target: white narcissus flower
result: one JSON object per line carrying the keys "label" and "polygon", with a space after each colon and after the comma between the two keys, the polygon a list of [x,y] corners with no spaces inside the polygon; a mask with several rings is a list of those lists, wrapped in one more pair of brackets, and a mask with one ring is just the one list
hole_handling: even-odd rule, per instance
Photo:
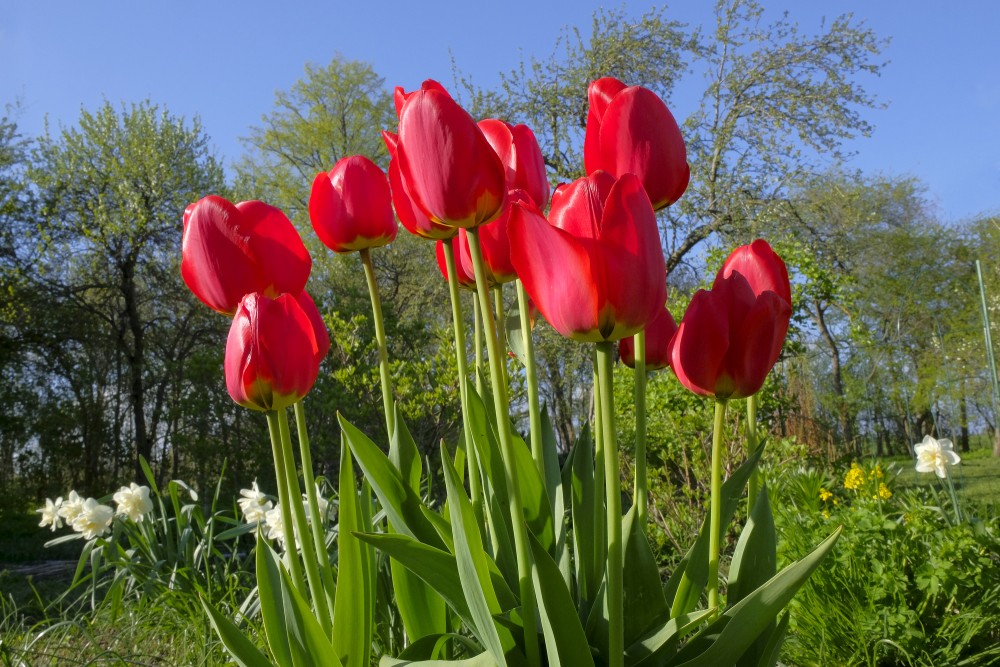
{"label": "white narcissus flower", "polygon": [[129,487],[122,487],[114,494],[113,499],[117,504],[117,514],[126,516],[131,520],[136,522],[140,521],[153,510],[153,504],[149,497],[150,491],[149,487],[132,482]]}
{"label": "white narcissus flower", "polygon": [[269,500],[266,495],[260,491],[256,480],[252,484],[252,489],[241,489],[240,493],[242,497],[237,502],[244,516],[245,522],[249,524],[264,522],[271,523],[267,519],[267,515],[273,507],[272,501]]}
{"label": "white narcissus flower", "polygon": [[62,527],[62,517],[59,513],[63,501],[62,497],[58,497],[54,502],[50,499],[46,497],[46,505],[35,512],[42,514],[39,527],[43,527],[51,525],[51,530],[54,531]]}
{"label": "white narcissus flower", "polygon": [[71,526],[82,510],[84,502],[83,498],[79,496],[75,490],[71,490],[66,500],[61,505],[57,513]]}
{"label": "white narcissus flower", "polygon": [[284,550],[285,547],[285,531],[281,514],[281,508],[280,503],[274,507],[265,512],[266,536],[269,539],[277,539]]}
{"label": "white narcissus flower", "polygon": [[114,510],[109,506],[101,504],[93,498],[87,498],[82,504],[81,510],[72,522],[72,526],[75,531],[82,533],[85,539],[92,539],[108,532],[114,517]]}
{"label": "white narcissus flower", "polygon": [[[315,486],[319,513],[324,523],[328,520],[329,502],[322,496],[320,488],[317,483]],[[302,494],[303,500],[308,508],[308,495],[304,493]],[[307,522],[311,522],[312,518],[310,513],[306,514]]]}
{"label": "white narcissus flower", "polygon": [[953,443],[948,439],[936,439],[927,434],[921,443],[914,445],[914,451],[916,458],[916,472],[935,472],[939,478],[945,478],[947,474],[947,467],[959,463],[961,459],[953,450]]}

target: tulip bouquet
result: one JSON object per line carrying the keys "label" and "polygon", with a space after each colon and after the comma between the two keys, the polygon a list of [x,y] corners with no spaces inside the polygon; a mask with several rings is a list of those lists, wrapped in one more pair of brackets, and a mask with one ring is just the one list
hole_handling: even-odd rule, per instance
{"label": "tulip bouquet", "polygon": [[[838,538],[836,532],[800,560],[776,572],[775,535],[766,486],[755,472],[763,450],[754,429],[754,396],[779,356],[792,310],[786,266],[764,240],[739,248],[726,260],[712,287],[696,294],[678,326],[666,308],[666,274],[655,211],[676,201],[687,187],[689,173],[683,138],[667,106],[649,90],[604,77],[591,84],[584,153],[587,176],[551,191],[538,143],[529,128],[492,119],[476,123],[439,83],[428,81],[416,92],[395,91],[398,128],[382,133],[391,158],[387,175],[364,157],[347,157],[314,180],[309,210],[315,234],[335,253],[359,253],[368,281],[376,329],[388,444],[385,450],[340,415],[342,441],[335,557],[330,553],[315,489],[303,401],[315,380],[330,341],[306,288],[310,259],[288,218],[267,204],[206,197],[184,212],[183,279],[205,304],[234,318],[225,353],[226,386],[235,401],[266,414],[271,434],[285,549],[279,554],[260,536],[256,558],[264,648],[217,608],[204,605],[223,642],[240,665],[368,665],[375,651],[385,666],[411,664],[531,666],[774,665],[788,621],[781,611]],[[427,472],[395,401],[371,253],[396,235],[396,217],[409,232],[437,242],[438,263],[449,284],[463,428],[458,443],[441,443],[440,457],[448,500],[440,506],[424,493]],[[624,512],[611,376],[618,342],[622,359],[635,367],[637,414],[642,414],[645,372],[669,365],[686,388],[716,401],[710,508],[699,537],[676,571],[664,582],[649,544],[643,422],[638,423],[634,503]],[[559,334],[593,348],[594,418],[560,464],[553,430],[537,390],[532,328],[536,310]],[[750,411],[747,460],[724,482],[722,459],[726,407],[746,397]],[[529,429],[518,434],[510,416],[507,350],[515,352],[526,377]],[[748,516],[720,592],[722,542],[749,485]],[[469,369],[461,288],[474,291],[475,368]],[[404,629],[397,643],[378,636],[376,619],[390,606]],[[519,315],[506,317],[501,292],[508,281],[515,284]],[[297,462],[287,412],[292,407],[296,421]]]}

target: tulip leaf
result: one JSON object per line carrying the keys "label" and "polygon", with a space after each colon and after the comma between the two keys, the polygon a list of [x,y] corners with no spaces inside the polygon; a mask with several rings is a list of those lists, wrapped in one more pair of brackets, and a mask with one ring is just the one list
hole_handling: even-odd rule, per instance
{"label": "tulip leaf", "polygon": [[497,667],[498,663],[493,658],[491,654],[487,651],[471,658],[459,660],[416,660],[414,661],[387,657],[383,657],[379,663],[379,667],[404,667],[409,666],[444,667]]}
{"label": "tulip leaf", "polygon": [[[272,663],[229,618],[202,599],[201,604],[208,615],[211,623],[217,635],[236,664],[240,667],[273,667]],[[292,664],[289,658],[288,662],[278,662],[279,667]]]}
{"label": "tulip leaf", "polygon": [[283,667],[292,665],[291,652],[288,635],[285,631],[285,613],[281,588],[280,566],[267,542],[258,533],[256,557],[256,565],[260,611],[268,646],[278,665]]}
{"label": "tulip leaf", "polygon": [[[492,615],[501,613],[500,606],[490,580],[487,556],[483,548],[482,540],[471,503],[453,466],[446,449],[442,443],[441,458],[449,505],[459,577],[468,601],[470,613],[474,622],[470,629],[501,667],[506,667],[505,649]],[[505,629],[507,648],[513,645],[513,636]]]}
{"label": "tulip leaf", "polygon": [[469,652],[478,654],[482,648],[472,639],[464,635],[449,632],[436,635],[428,635],[409,644],[397,657],[399,659],[417,661],[436,660],[442,658],[447,658],[447,652],[450,646],[461,643]]}
{"label": "tulip leaf", "polygon": [[734,664],[761,635],[768,632],[768,628],[832,548],[842,532],[841,526],[806,556],[783,569],[766,583],[729,608],[698,635],[689,641],[673,659],[665,665],[671,667],[711,667]]}
{"label": "tulip leaf", "polygon": [[[767,486],[763,485],[759,492],[747,522],[742,531],[730,567],[727,591],[727,604],[733,605],[774,576],[777,570],[776,533],[768,497]],[[773,633],[776,626],[772,623],[767,632],[752,645],[737,663],[738,667],[755,667],[765,652],[769,636]]]}
{"label": "tulip leaf", "polygon": [[515,434],[512,438],[512,445],[515,461],[515,471],[518,481],[525,520],[529,529],[549,553],[554,553],[555,538],[553,529],[551,507],[545,484],[531,455],[530,450],[522,438]]}
{"label": "tulip leaf", "polygon": [[[708,582],[708,560],[710,521],[707,515],[696,541],[685,557],[687,562],[682,577],[678,584],[670,615],[675,617],[694,610],[702,593]],[[758,447],[738,469],[723,483],[721,493],[721,520],[719,525],[720,543],[743,496],[743,491],[763,452],[763,447]]]}
{"label": "tulip leaf", "polygon": [[701,610],[689,614],[685,614],[676,618],[668,619],[659,626],[655,626],[642,637],[636,640],[625,650],[625,666],[630,667],[653,667],[661,664],[675,654],[680,640],[696,628],[714,610]]}
{"label": "tulip leaf", "polygon": [[770,633],[758,660],[755,667],[775,667],[779,660],[782,645],[788,628],[789,620],[789,614],[786,610],[780,617],[775,626]]}
{"label": "tulip leaf", "polygon": [[519,314],[510,314],[505,319],[506,340],[510,350],[517,358],[523,366],[527,366],[527,353],[524,341],[524,333],[521,324],[521,319]]}
{"label": "tulip leaf", "polygon": [[[346,667],[368,667],[372,641],[373,621],[374,612],[371,593],[374,582],[374,573],[370,571],[369,546],[356,538],[354,532],[368,526],[363,526],[353,468],[347,447],[341,447],[339,493],[339,527],[337,540],[338,558],[338,583],[334,608],[332,644],[337,655]],[[322,605],[326,601],[316,601]]]}
{"label": "tulip leaf", "polygon": [[407,485],[418,495],[420,495],[422,471],[420,453],[406,424],[398,403],[394,403],[394,407],[396,427],[391,439],[388,457],[390,461],[401,474]]}
{"label": "tulip leaf", "polygon": [[626,646],[639,639],[652,626],[658,621],[669,618],[669,609],[662,588],[658,565],[653,554],[641,522],[637,517],[637,508],[634,504],[626,514],[623,521],[624,561],[623,583],[624,599],[624,642]]}
{"label": "tulip leaf", "polygon": [[397,531],[439,548],[444,546],[433,527],[421,511],[422,501],[388,458],[370,439],[340,415],[338,415],[341,428],[353,454],[385,511],[389,521]]}
{"label": "tulip leaf", "polygon": [[596,493],[595,480],[594,442],[588,425],[583,426],[566,465],[571,469],[570,506],[573,529],[572,534],[575,559],[578,601],[581,610],[585,613],[596,598],[603,578],[606,542],[602,519],[605,515],[603,505]]}
{"label": "tulip leaf", "polygon": [[[296,667],[343,667],[330,642],[320,626],[311,607],[294,587],[287,572],[270,546],[260,540],[257,552],[257,571],[261,605],[261,611],[269,646],[280,646],[281,658],[272,647],[272,652],[282,667],[289,665]],[[284,663],[286,641],[290,662]]]}
{"label": "tulip leaf", "polygon": [[534,536],[529,533],[529,540],[534,561],[532,576],[547,653],[548,665],[555,667],[580,667],[593,666],[594,662],[586,636],[578,615],[573,611],[574,605],[570,591],[567,589],[556,563],[548,552]]}

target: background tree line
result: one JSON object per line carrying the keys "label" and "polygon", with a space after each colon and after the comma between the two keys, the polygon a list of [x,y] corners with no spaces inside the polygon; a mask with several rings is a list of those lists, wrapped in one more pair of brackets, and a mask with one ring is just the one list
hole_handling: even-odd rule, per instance
{"label": "background tree line", "polygon": [[[715,26],[693,28],[670,21],[662,8],[633,19],[622,10],[597,12],[589,34],[565,29],[547,58],[523,61],[491,88],[481,88],[457,69],[447,86],[474,115],[531,125],[542,146],[553,184],[581,176],[588,82],[606,74],[653,89],[669,103],[678,85],[700,85],[701,100],[683,122],[693,176],[687,194],[659,218],[676,316],[694,289],[711,278],[722,252],[758,237],[767,238],[789,264],[796,292],[793,330],[764,406],[773,431],[826,456],[904,453],[927,432],[950,437],[966,448],[972,433],[997,433],[974,262],[982,260],[992,318],[1000,317],[999,218],[957,222],[938,220],[922,184],[909,177],[852,172],[843,165],[842,142],[870,133],[864,113],[880,103],[864,86],[880,71],[882,40],[848,16],[806,34],[787,17],[766,25],[756,2],[719,0]],[[210,192],[236,200],[261,199],[282,208],[299,228],[315,259],[309,287],[330,328],[333,349],[307,405],[319,471],[333,471],[339,445],[337,409],[377,440],[384,440],[369,302],[358,258],[335,256],[319,244],[308,223],[307,204],[312,177],[346,155],[363,154],[385,167],[388,159],[379,133],[396,123],[391,88],[369,65],[336,55],[327,66],[307,66],[300,82],[276,95],[274,108],[247,132],[244,154],[227,176],[197,120],[183,119],[148,101],[83,110],[77,124],[28,138],[18,133],[16,106],[0,122],[0,319],[0,490],[6,506],[19,508],[72,487],[98,496],[138,474],[138,456],[148,459],[159,479],[181,478],[206,489],[227,465],[224,484],[235,490],[258,476],[266,487],[269,452],[262,418],[233,404],[223,389],[222,356],[228,321],[198,304],[179,280],[181,221],[185,206]],[[456,440],[456,381],[445,286],[433,258],[433,245],[402,233],[391,247],[373,254],[380,278],[398,398],[417,440],[430,452],[441,438]],[[538,328],[543,394],[563,447],[575,438],[590,411],[590,359],[583,347],[566,343],[544,325]],[[690,406],[664,373],[649,390],[663,429],[651,433],[652,456],[668,447]]]}

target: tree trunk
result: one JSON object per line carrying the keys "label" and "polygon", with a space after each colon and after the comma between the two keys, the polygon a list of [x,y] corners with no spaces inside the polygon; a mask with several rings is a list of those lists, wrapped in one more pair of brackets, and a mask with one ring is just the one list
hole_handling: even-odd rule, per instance
{"label": "tree trunk", "polygon": [[135,283],[135,260],[129,260],[122,265],[123,281],[122,289],[127,320],[132,340],[131,350],[126,353],[129,369],[129,397],[133,414],[135,448],[134,475],[137,483],[144,483],[145,477],[140,461],[140,457],[151,460],[151,440],[148,435],[145,414],[145,388],[143,375],[144,367],[144,328],[139,311],[138,296]]}
{"label": "tree trunk", "polygon": [[838,427],[838,434],[843,441],[853,446],[854,435],[853,428],[853,422],[847,402],[843,385],[842,366],[839,347],[825,320],[825,312],[822,304],[816,303],[813,313],[815,321],[831,355],[831,366],[832,386],[836,400]]}

